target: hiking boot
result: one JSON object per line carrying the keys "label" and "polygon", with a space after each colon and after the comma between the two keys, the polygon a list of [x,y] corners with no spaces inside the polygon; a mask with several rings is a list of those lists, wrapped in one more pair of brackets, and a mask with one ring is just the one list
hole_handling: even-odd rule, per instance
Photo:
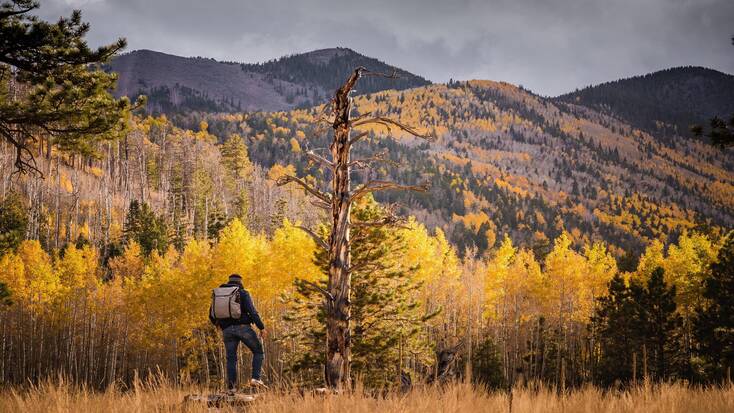
{"label": "hiking boot", "polygon": [[250,386],[252,387],[264,389],[267,389],[268,387],[264,382],[258,379],[254,379],[254,378],[250,380]]}

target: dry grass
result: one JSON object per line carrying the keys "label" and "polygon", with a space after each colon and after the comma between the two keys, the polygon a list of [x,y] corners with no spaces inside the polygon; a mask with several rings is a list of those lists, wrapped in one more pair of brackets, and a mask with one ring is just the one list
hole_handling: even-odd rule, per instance
{"label": "dry grass", "polygon": [[[549,390],[534,391],[521,389],[514,392],[512,412],[524,413],[537,412],[591,412],[595,413],[654,412],[734,412],[734,387],[718,388],[692,388],[675,384],[657,386],[641,387],[628,392],[606,393],[592,387],[574,391],[562,397]],[[487,393],[475,390],[467,384],[455,384],[444,388],[430,387],[415,390],[407,395],[392,395],[382,398],[373,398],[358,392],[331,396],[301,396],[294,393],[268,394],[249,407],[246,411],[271,412],[346,412],[350,413],[379,412],[509,412],[509,399],[506,393]],[[209,410],[203,405],[184,405],[182,401],[185,394],[198,391],[194,388],[184,388],[159,383],[139,384],[127,392],[111,389],[104,392],[93,392],[60,382],[44,384],[20,391],[8,390],[0,392],[0,412],[167,412],[244,411],[231,408]]]}

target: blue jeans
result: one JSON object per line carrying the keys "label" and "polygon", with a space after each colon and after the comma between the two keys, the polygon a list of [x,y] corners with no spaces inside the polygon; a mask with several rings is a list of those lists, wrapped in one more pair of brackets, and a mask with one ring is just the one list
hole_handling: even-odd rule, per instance
{"label": "blue jeans", "polygon": [[227,384],[230,389],[235,387],[237,380],[237,349],[240,342],[249,348],[253,355],[252,364],[252,378],[259,380],[261,375],[261,370],[264,358],[264,353],[262,344],[256,333],[250,325],[241,325],[233,325],[223,329],[223,338],[226,351],[227,367]]}

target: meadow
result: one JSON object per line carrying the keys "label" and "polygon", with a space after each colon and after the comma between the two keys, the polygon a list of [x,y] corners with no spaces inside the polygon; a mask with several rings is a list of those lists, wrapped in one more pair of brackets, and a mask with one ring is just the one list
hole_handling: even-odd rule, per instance
{"label": "meadow", "polygon": [[576,412],[621,413],[734,412],[734,386],[712,387],[697,387],[678,384],[642,385],[623,391],[605,391],[589,386],[560,394],[548,388],[515,388],[511,395],[505,391],[488,392],[465,383],[457,383],[441,386],[418,387],[407,393],[387,393],[377,397],[362,391],[323,396],[288,390],[272,391],[263,395],[245,408],[226,406],[219,408],[209,408],[202,404],[183,403],[185,395],[204,391],[194,387],[171,385],[164,380],[144,383],[137,381],[126,392],[113,387],[101,392],[90,391],[58,380],[19,390],[7,389],[0,392],[0,412],[47,412],[51,413],[74,412],[205,412],[216,411],[227,412],[246,411],[287,413],[334,412],[347,411],[351,413],[375,412],[463,412],[572,413]]}

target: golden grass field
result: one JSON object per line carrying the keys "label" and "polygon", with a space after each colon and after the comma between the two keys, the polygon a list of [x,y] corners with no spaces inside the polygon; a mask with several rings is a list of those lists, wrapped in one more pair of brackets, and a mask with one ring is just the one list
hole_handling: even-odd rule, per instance
{"label": "golden grass field", "polygon": [[[341,412],[355,413],[370,412],[516,412],[572,413],[577,412],[610,413],[640,412],[653,413],[696,412],[734,412],[734,386],[705,388],[694,388],[676,384],[644,386],[625,392],[604,392],[592,387],[573,391],[561,396],[549,390],[516,389],[513,394],[511,411],[508,394],[504,392],[486,393],[466,384],[458,383],[449,386],[420,388],[404,395],[394,394],[377,398],[368,396],[361,392],[326,396],[300,395],[295,392],[266,394],[247,407],[247,411],[280,413]],[[7,389],[0,392],[0,412],[179,412],[246,411],[241,408],[229,407],[210,409],[203,405],[183,404],[185,394],[202,391],[195,388],[156,384],[140,384],[125,392],[112,389],[102,392],[89,391],[64,384],[49,383],[22,390]]]}

